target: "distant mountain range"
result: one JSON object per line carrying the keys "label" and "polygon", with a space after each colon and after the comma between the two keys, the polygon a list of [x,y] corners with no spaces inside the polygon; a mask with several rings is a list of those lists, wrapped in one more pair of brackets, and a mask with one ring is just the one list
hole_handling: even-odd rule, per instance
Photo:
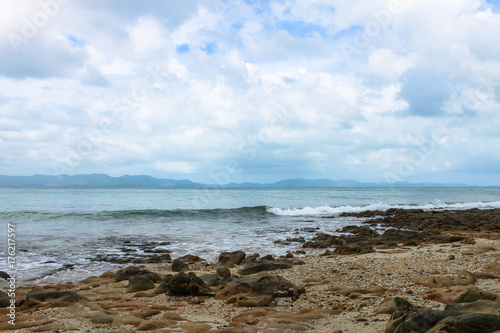
{"label": "distant mountain range", "polygon": [[471,185],[463,184],[420,183],[398,182],[391,183],[383,182],[379,183],[369,182],[360,182],[353,180],[341,180],[323,179],[309,180],[300,178],[283,180],[273,183],[262,184],[260,183],[233,183],[221,185],[196,183],[186,179],[181,180],[165,179],[161,179],[143,175],[114,177],[104,174],[81,174],[77,175],[59,175],[55,176],[45,175],[21,176],[4,176],[0,175],[0,187],[54,187],[58,186],[63,187],[148,187],[171,188],[225,187],[232,188],[252,187],[267,188],[284,188],[288,187],[298,188],[361,187],[467,187]]}

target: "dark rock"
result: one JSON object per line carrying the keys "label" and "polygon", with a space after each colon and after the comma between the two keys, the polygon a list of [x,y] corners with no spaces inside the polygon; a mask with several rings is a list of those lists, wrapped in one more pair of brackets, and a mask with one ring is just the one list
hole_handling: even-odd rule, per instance
{"label": "dark rock", "polygon": [[372,246],[368,244],[351,244],[349,245],[345,245],[337,246],[333,252],[335,254],[343,255],[362,254],[368,253],[375,252]]}
{"label": "dark rock", "polygon": [[346,226],[341,229],[340,232],[349,233],[365,237],[376,237],[380,235],[377,232],[366,226]]}
{"label": "dark rock", "polygon": [[132,277],[129,281],[129,285],[127,291],[128,293],[142,291],[152,289],[156,286],[155,285],[153,281],[149,276],[145,275],[139,275]]}
{"label": "dark rock", "polygon": [[9,274],[3,271],[0,271],[0,278],[2,278],[6,280],[11,277]]}
{"label": "dark rock", "polygon": [[254,274],[259,272],[266,271],[281,269],[288,269],[294,267],[294,262],[286,259],[280,260],[266,260],[260,259],[246,265],[246,266],[237,273],[244,275]]}
{"label": "dark rock", "polygon": [[38,302],[51,302],[58,301],[72,303],[81,302],[85,302],[89,300],[87,298],[75,292],[71,291],[44,292],[40,292],[39,290],[34,290],[26,293],[26,299]]}
{"label": "dark rock", "polygon": [[199,257],[200,256],[192,255],[188,254],[188,255],[183,256],[179,258],[177,258],[187,264],[192,264],[199,263],[204,261],[206,260]]}
{"label": "dark rock", "polygon": [[431,333],[446,332],[469,333],[490,333],[500,329],[500,316],[491,314],[465,313],[455,311],[429,310],[423,310],[412,314],[407,318],[393,330],[386,330],[387,333],[426,332]]}
{"label": "dark rock", "polygon": [[140,276],[146,277],[157,283],[161,282],[163,280],[161,276],[155,273],[146,270],[142,270],[139,268],[135,266],[129,266],[125,268],[117,271],[114,276],[115,281],[118,282],[132,279],[133,277]]}
{"label": "dark rock", "polygon": [[220,286],[222,283],[222,279],[216,274],[207,274],[199,277],[204,281],[204,282],[206,285],[211,287]]}
{"label": "dark rock", "polygon": [[249,256],[242,260],[241,264],[243,264],[245,265],[255,261],[259,259],[260,255],[261,254],[255,253],[250,256]]}
{"label": "dark rock", "polygon": [[429,330],[429,333],[451,332],[470,333],[489,333],[500,330],[500,316],[491,314],[468,313],[464,313],[456,317],[447,317],[438,322],[433,328]]}
{"label": "dark rock", "polygon": [[278,276],[265,276],[258,279],[240,278],[231,282],[223,289],[217,292],[215,296],[216,299],[222,299],[226,301],[226,303],[232,303],[238,306],[246,307],[263,306],[267,306],[277,297],[290,297],[294,300],[298,299],[299,295],[305,291],[305,290],[294,285],[289,281]]}
{"label": "dark rock", "polygon": [[5,308],[11,305],[10,301],[12,299],[4,292],[0,290],[0,308]]}
{"label": "dark rock", "polygon": [[126,280],[128,280],[141,272],[141,269],[135,266],[129,266],[125,268],[120,270],[118,270],[115,274],[115,281],[118,282]]}
{"label": "dark rock", "polygon": [[236,265],[238,265],[242,263],[246,256],[246,253],[242,251],[235,251],[233,252],[222,252],[219,256],[218,261],[222,266],[226,266],[231,264]]}
{"label": "dark rock", "polygon": [[216,271],[217,276],[223,278],[231,276],[231,273],[229,269],[225,267],[218,267]]}
{"label": "dark rock", "polygon": [[193,273],[186,274],[182,272],[174,276],[170,275],[166,276],[164,281],[153,293],[158,294],[167,292],[175,296],[179,296],[188,295],[193,296],[214,295],[209,289],[202,279],[198,277]]}
{"label": "dark rock", "polygon": [[476,301],[467,303],[448,303],[445,308],[445,310],[465,312],[487,313],[492,314],[500,315],[500,303],[492,300],[485,300],[481,299]]}
{"label": "dark rock", "polygon": [[175,259],[172,264],[172,266],[171,268],[173,272],[178,272],[189,271],[190,269],[189,265],[179,259]]}

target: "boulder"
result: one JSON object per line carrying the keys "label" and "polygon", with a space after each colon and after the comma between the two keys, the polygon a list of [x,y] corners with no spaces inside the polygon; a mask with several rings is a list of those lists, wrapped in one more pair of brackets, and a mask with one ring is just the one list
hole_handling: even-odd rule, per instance
{"label": "boulder", "polygon": [[246,253],[242,251],[235,251],[233,252],[223,252],[219,255],[218,262],[223,266],[227,266],[231,264],[235,265],[239,265],[245,259],[246,255]]}
{"label": "boulder", "polygon": [[289,269],[294,266],[294,262],[289,260],[284,259],[278,260],[260,259],[249,263],[242,269],[238,273],[241,275],[248,275],[257,273],[265,271],[268,271],[280,269]]}
{"label": "boulder", "polygon": [[289,281],[278,276],[272,276],[268,275],[257,279],[242,278],[234,280],[223,289],[217,292],[215,296],[216,299],[222,299],[229,303],[244,307],[263,306],[267,306],[277,297],[290,297],[294,300],[298,299],[299,295],[305,290],[294,285]]}
{"label": "boulder", "polygon": [[139,275],[132,277],[129,281],[129,285],[127,290],[127,294],[128,293],[143,291],[152,289],[156,286],[155,285],[152,279],[146,275]]}
{"label": "boulder", "polygon": [[448,303],[445,308],[445,310],[465,312],[487,313],[492,314],[500,315],[500,303],[492,300],[487,300],[481,299],[476,301],[467,303]]}
{"label": "boulder", "polygon": [[85,302],[89,300],[87,298],[75,292],[71,291],[63,291],[41,292],[38,290],[34,290],[26,293],[26,300],[29,300],[42,303],[47,302],[65,302],[70,303]]}
{"label": "boulder", "polygon": [[216,271],[217,276],[222,277],[220,278],[230,277],[231,275],[231,273],[229,269],[225,267],[218,267]]}
{"label": "boulder", "polygon": [[201,278],[197,277],[194,273],[184,274],[186,273],[182,272],[174,276],[170,275],[166,275],[164,282],[158,286],[154,293],[155,294],[168,293],[175,296],[204,296],[213,295],[208,286],[204,282]]}
{"label": "boulder", "polygon": [[127,268],[121,269],[116,272],[114,277],[116,282],[125,281],[123,280],[128,280],[141,272],[141,269],[135,266],[128,266]]}
{"label": "boulder", "polygon": [[494,300],[496,297],[496,295],[490,292],[482,290],[475,286],[455,286],[457,287],[432,289],[423,294],[423,299],[430,299],[444,304],[449,303],[462,303],[473,302],[479,300]]}
{"label": "boulder", "polygon": [[469,333],[489,333],[500,330],[500,315],[476,313],[463,313],[455,311],[437,310],[422,310],[412,314],[404,321],[393,330],[386,330],[386,333],[399,333],[416,332],[437,333],[446,332]]}
{"label": "boulder", "polygon": [[173,272],[180,272],[189,271],[190,269],[189,265],[184,262],[180,259],[178,258],[173,261],[171,268]]}
{"label": "boulder", "polygon": [[10,306],[11,303],[10,302],[11,298],[4,292],[0,290],[0,308],[4,308]]}

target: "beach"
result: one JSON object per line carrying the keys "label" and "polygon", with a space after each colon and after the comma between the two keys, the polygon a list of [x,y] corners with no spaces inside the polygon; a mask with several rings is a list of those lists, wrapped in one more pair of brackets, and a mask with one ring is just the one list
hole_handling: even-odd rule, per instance
{"label": "beach", "polygon": [[[279,332],[299,331],[318,332],[409,332],[411,327],[419,327],[419,332],[435,332],[461,328],[463,332],[492,332],[500,329],[500,209],[479,209],[439,211],[393,209],[385,211],[367,211],[345,214],[364,218],[364,223],[345,228],[341,235],[318,232],[307,241],[289,239],[288,243],[301,243],[303,250],[297,250],[297,246],[279,256],[262,252],[257,254],[235,250],[222,253],[215,261],[204,260],[196,255],[187,255],[155,265],[125,264],[118,270],[105,272],[79,281],[67,281],[46,285],[17,285],[15,326],[9,323],[9,308],[2,308],[1,328],[29,332],[128,332],[143,331],[166,332]],[[305,252],[307,248],[315,248],[315,253]]]}

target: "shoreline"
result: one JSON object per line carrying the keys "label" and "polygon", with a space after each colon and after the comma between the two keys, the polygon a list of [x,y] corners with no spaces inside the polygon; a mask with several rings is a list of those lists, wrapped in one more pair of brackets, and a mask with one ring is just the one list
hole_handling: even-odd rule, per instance
{"label": "shoreline", "polygon": [[[323,254],[303,255],[291,252],[282,258],[266,256],[256,257],[247,254],[244,259],[236,251],[219,258],[219,263],[208,263],[190,255],[166,265],[138,267],[138,274],[125,270],[104,273],[98,277],[90,277],[83,282],[63,283],[45,286],[26,285],[16,287],[16,328],[7,323],[7,308],[0,308],[0,329],[16,329],[20,332],[70,331],[134,332],[140,330],[163,332],[258,332],[263,330],[281,332],[301,330],[315,332],[386,332],[387,326],[403,308],[393,304],[404,298],[414,307],[406,315],[425,309],[442,311],[451,305],[453,309],[463,303],[476,305],[477,315],[500,315],[500,308],[495,312],[494,306],[500,306],[500,209],[481,210],[472,209],[460,211],[390,210],[386,212],[369,212],[355,213],[359,217],[370,217],[362,225],[345,229],[350,233],[340,236],[318,234],[310,241],[301,243],[303,247],[314,248]],[[372,228],[381,225],[387,227],[382,235],[374,234]],[[190,267],[184,272],[172,272],[172,267],[184,267],[183,263]],[[146,278],[138,278],[144,270],[151,272]],[[491,303],[489,309],[484,303],[476,304],[479,299]],[[182,276],[185,285],[174,279]],[[464,302],[463,293],[468,295]]]}

